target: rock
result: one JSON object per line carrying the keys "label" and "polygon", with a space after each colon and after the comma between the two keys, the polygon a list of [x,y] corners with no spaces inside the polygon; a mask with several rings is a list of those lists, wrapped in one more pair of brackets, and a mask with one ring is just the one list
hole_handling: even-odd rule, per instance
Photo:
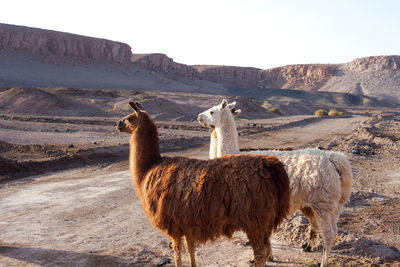
{"label": "rock", "polygon": [[357,147],[355,148],[353,148],[352,152],[351,150],[352,154],[359,155],[361,154],[361,149]]}
{"label": "rock", "polygon": [[167,258],[162,258],[157,264],[157,266],[163,266],[169,263],[171,263],[171,260]]}
{"label": "rock", "polygon": [[338,145],[336,140],[332,140],[327,146],[328,146],[328,148],[336,147]]}
{"label": "rock", "polygon": [[142,255],[143,254],[145,254],[149,252],[146,248],[142,248],[144,249],[141,249],[139,253]]}

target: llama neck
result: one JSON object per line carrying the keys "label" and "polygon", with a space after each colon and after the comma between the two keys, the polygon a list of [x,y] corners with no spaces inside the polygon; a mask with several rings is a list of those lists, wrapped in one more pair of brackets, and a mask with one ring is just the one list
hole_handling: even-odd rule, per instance
{"label": "llama neck", "polygon": [[212,159],[217,158],[217,140],[217,134],[215,130],[216,129],[213,129],[211,134],[210,141],[210,145],[209,158]]}
{"label": "llama neck", "polygon": [[238,140],[238,136],[235,122],[233,117],[228,109],[223,109],[221,115],[221,122],[220,126],[215,128],[217,135],[217,156],[220,157],[226,154],[237,154],[239,151]]}
{"label": "llama neck", "polygon": [[153,121],[148,117],[143,120],[147,120],[146,123],[142,123],[140,127],[136,131],[132,133],[130,141],[130,155],[129,159],[130,163],[130,170],[133,180],[133,182],[139,185],[141,184],[147,171],[148,171],[151,166],[158,162],[161,157],[159,147],[159,141],[157,129]]}

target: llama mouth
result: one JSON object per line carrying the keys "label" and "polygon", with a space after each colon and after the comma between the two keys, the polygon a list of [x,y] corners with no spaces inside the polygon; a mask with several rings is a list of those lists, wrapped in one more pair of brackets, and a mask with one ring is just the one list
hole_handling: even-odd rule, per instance
{"label": "llama mouth", "polygon": [[124,127],[124,123],[122,121],[118,121],[116,127],[118,131],[122,132],[122,130]]}
{"label": "llama mouth", "polygon": [[204,122],[202,120],[198,119],[197,121],[202,125],[206,127],[209,127],[209,125],[208,125]]}

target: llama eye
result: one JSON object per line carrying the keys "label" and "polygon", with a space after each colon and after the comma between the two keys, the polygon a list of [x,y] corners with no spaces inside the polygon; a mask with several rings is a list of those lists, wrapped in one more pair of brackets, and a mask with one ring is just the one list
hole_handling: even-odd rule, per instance
{"label": "llama eye", "polygon": [[212,111],[210,113],[212,116],[214,112]]}

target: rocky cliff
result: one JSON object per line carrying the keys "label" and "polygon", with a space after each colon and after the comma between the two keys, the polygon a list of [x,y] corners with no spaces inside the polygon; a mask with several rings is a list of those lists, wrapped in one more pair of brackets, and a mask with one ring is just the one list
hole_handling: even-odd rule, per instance
{"label": "rocky cliff", "polygon": [[316,90],[324,84],[330,77],[334,76],[337,69],[337,65],[309,64],[302,64],[298,65],[290,65],[261,71],[259,81],[257,87],[260,88],[271,88],[294,89],[298,89],[310,91],[311,90]]}
{"label": "rocky cliff", "polygon": [[244,88],[256,88],[259,80],[260,69],[248,67],[221,66],[196,65],[192,67],[194,67],[199,71],[201,79],[207,80],[222,84],[229,87]]}
{"label": "rocky cliff", "polygon": [[314,90],[318,89],[321,85],[334,75],[337,68],[336,65],[309,64],[309,65],[304,64],[302,65],[290,65],[271,69],[263,70],[247,67],[221,66],[214,66],[198,65],[192,66],[200,72],[200,79],[209,80],[214,82],[221,83],[227,86],[248,89],[255,88],[278,89],[276,88],[289,89]]}
{"label": "rocky cliff", "polygon": [[31,54],[36,54],[46,56],[64,57],[68,59],[85,63],[107,61],[105,62],[125,64],[130,62],[131,50],[130,46],[126,44],[103,39],[95,38],[72,34],[34,28],[4,24],[0,24],[0,51],[8,51],[12,52],[19,51]]}
{"label": "rocky cliff", "polygon": [[131,62],[140,67],[155,72],[164,74],[173,78],[183,77],[190,78],[199,77],[199,74],[197,70],[191,66],[174,62],[172,58],[170,58],[164,54],[158,53],[152,54],[131,54]]}
{"label": "rocky cliff", "polygon": [[342,92],[365,95],[390,100],[394,100],[400,102],[400,56],[381,56],[360,58],[344,64],[304,64],[290,65],[264,70],[248,67],[201,65],[188,66],[183,64],[176,63],[170,58],[162,54],[147,54],[145,55],[133,55],[132,60],[141,67],[167,76],[173,79],[177,79],[177,77],[189,77],[220,84],[226,87],[230,88],[253,89],[257,88],[268,89],[292,89],[310,91],[319,91]]}
{"label": "rocky cliff", "polygon": [[319,91],[340,92],[350,93],[360,95],[365,95],[387,100],[400,102],[400,56],[377,56],[373,57],[359,58],[345,64],[339,65],[337,70],[333,76],[322,86],[318,89]]}
{"label": "rocky cliff", "polygon": [[400,56],[375,56],[373,57],[369,57],[359,58],[354,60],[349,63],[345,64],[345,67],[349,70],[362,72],[363,71],[378,71],[387,69],[388,70],[393,70],[397,71],[400,70]]}
{"label": "rocky cliff", "polygon": [[[189,90],[217,93],[226,92],[247,94],[252,92],[245,89],[291,89],[313,91],[343,92],[376,97],[400,102],[400,56],[380,56],[360,58],[344,64],[301,64],[284,66],[265,70],[248,67],[197,65],[192,66],[174,62],[174,60],[163,54],[132,54],[131,49],[128,44],[101,39],[60,32],[4,24],[0,24],[0,64],[2,68],[0,75],[0,83],[21,86],[81,86],[101,88],[105,87],[110,88],[155,88],[174,91]],[[105,64],[93,64],[93,68],[88,68],[79,64],[72,64],[77,68],[83,67],[84,69],[71,69],[71,64],[65,64],[72,61],[82,63],[94,63],[101,62],[121,64],[124,69],[98,69]],[[52,64],[57,64],[59,68],[53,68]]]}
{"label": "rocky cliff", "polygon": [[331,77],[333,76],[337,68],[337,65],[310,64],[296,65],[291,65],[265,70],[249,67],[223,66],[209,65],[195,65],[191,66],[174,62],[174,60],[163,54],[132,54],[131,61],[139,67],[165,75],[173,79],[178,79],[182,77],[193,79],[195,78],[221,84],[228,87],[251,89],[252,88],[274,88],[312,90],[316,90]]}

